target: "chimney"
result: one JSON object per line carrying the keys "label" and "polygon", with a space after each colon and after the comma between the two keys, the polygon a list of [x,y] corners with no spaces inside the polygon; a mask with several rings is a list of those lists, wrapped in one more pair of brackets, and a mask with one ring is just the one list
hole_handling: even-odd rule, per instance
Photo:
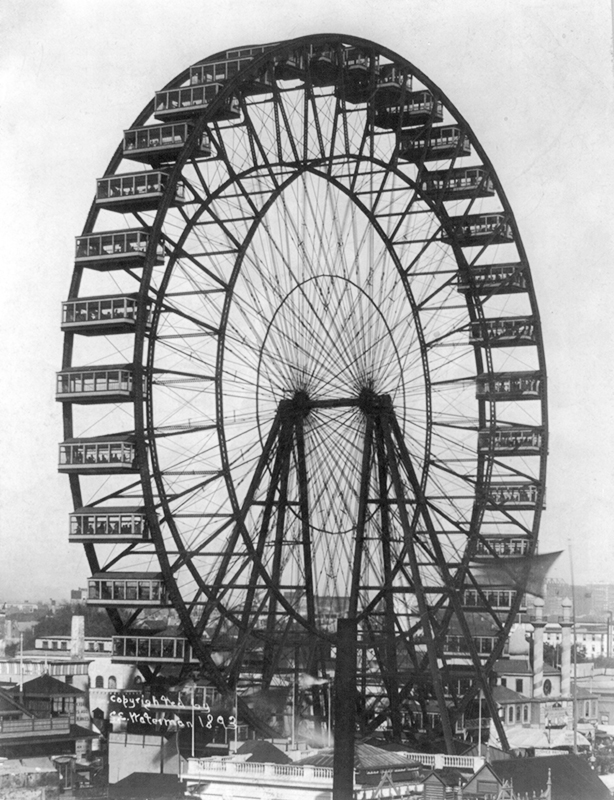
{"label": "chimney", "polygon": [[543,653],[543,644],[544,628],[546,623],[543,617],[544,599],[537,597],[534,601],[534,605],[535,615],[532,623],[534,630],[533,674],[533,697],[543,697],[544,660]]}
{"label": "chimney", "polygon": [[561,620],[562,634],[561,663],[561,695],[569,697],[571,694],[571,633],[572,619],[571,617],[572,603],[569,598],[565,598],[562,602],[563,615]]}
{"label": "chimney", "polygon": [[71,656],[75,658],[83,658],[84,656],[85,645],[84,640],[84,616],[75,615],[72,617],[71,628],[71,649],[70,647]]}

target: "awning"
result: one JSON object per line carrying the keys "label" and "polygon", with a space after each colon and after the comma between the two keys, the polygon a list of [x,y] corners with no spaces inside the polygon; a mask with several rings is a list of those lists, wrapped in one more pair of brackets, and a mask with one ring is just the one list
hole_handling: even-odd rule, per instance
{"label": "awning", "polygon": [[[574,731],[569,729],[553,729],[547,730],[535,728],[513,728],[506,731],[509,745],[511,749],[556,749],[565,747],[574,748]],[[577,747],[590,748],[590,741],[578,731],[577,736]],[[490,743],[499,747],[498,739]]]}

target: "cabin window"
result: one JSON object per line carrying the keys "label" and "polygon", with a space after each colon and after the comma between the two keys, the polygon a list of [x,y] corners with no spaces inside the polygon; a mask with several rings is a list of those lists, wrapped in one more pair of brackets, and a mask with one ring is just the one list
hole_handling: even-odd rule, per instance
{"label": "cabin window", "polygon": [[127,580],[125,587],[125,596],[126,600],[137,600],[137,581]]}

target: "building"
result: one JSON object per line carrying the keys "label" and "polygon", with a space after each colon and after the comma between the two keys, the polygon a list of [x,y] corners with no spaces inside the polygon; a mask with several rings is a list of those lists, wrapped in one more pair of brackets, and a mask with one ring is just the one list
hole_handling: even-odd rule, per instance
{"label": "building", "polygon": [[[36,691],[29,695],[23,696],[0,690],[0,757],[20,759],[35,756],[77,755],[79,742],[86,742],[94,736],[90,730],[77,723],[76,695],[72,695],[75,699],[74,707],[69,703],[72,713],[68,711],[62,712],[61,699],[58,704],[59,683],[63,690],[69,688],[60,682],[56,682],[50,687],[55,694],[50,697],[44,697]],[[39,690],[43,687],[39,684],[35,689]]]}
{"label": "building", "polygon": [[[576,619],[573,629],[574,639],[580,653],[584,651],[585,657],[590,660],[602,657],[610,657],[612,648],[612,639],[611,620],[592,617]],[[562,629],[559,622],[547,622],[544,633],[544,643],[560,649],[562,638]]]}
{"label": "building", "polygon": [[[333,747],[314,752],[294,762],[283,758],[283,752],[274,760],[261,761],[254,747],[250,758],[218,759],[187,759],[187,770],[181,776],[190,795],[209,800],[223,800],[230,796],[235,800],[269,796],[282,797],[286,800],[331,800],[333,784]],[[354,780],[354,796],[359,800],[367,800],[384,796],[423,797],[423,780],[431,770],[406,754],[387,751],[362,742],[355,747]],[[270,747],[262,755],[270,759]],[[387,794],[381,795],[382,786]]]}
{"label": "building", "polygon": [[[572,625],[571,602],[567,599],[563,600],[559,625],[561,640],[560,666],[554,667],[544,662],[544,645],[547,622],[543,613],[545,602],[536,597],[530,625],[519,625],[510,639],[509,657],[496,662],[494,672],[497,684],[494,688],[493,694],[509,745],[512,749],[531,752],[567,747],[572,748],[574,743],[588,749],[591,744],[582,733],[594,733],[597,724],[600,720],[599,695],[578,681],[577,685],[572,681],[571,638]],[[495,728],[491,721],[490,741],[499,744]],[[576,734],[570,738],[574,725],[574,706],[576,723]]]}

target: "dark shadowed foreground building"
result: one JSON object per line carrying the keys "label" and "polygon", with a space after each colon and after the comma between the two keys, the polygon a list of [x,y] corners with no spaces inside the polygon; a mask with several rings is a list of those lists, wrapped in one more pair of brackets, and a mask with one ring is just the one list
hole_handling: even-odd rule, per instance
{"label": "dark shadowed foreground building", "polygon": [[610,792],[586,760],[573,754],[559,756],[515,759],[495,762],[489,766],[501,781],[511,781],[515,793],[531,795],[533,791],[540,792],[546,788],[548,781],[548,773],[550,769],[552,782],[552,797],[556,800],[611,800]]}

